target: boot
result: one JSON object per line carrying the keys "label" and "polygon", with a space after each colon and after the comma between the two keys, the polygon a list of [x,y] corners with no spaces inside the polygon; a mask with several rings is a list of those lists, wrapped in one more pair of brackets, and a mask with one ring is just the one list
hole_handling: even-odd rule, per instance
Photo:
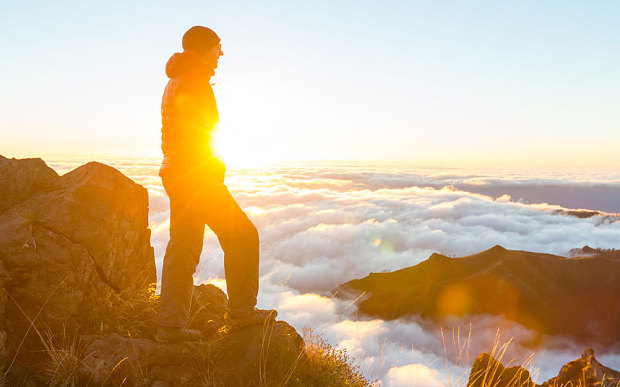
{"label": "boot", "polygon": [[277,311],[273,309],[266,310],[260,309],[254,309],[253,311],[245,315],[237,317],[231,316],[228,311],[225,315],[225,323],[231,331],[238,330],[247,327],[257,325],[262,325],[268,322],[274,322],[277,315]]}
{"label": "boot", "polygon": [[195,330],[177,327],[165,327],[159,326],[156,333],[155,340],[160,343],[165,343],[185,341],[196,341],[200,340],[201,336],[201,332],[199,330]]}

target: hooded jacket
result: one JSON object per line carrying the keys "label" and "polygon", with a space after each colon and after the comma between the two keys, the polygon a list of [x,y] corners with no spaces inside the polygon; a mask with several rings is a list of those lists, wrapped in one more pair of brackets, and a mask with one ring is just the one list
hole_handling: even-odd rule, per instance
{"label": "hooded jacket", "polygon": [[223,181],[224,167],[223,163],[213,156],[211,145],[211,134],[219,119],[218,111],[213,91],[209,82],[214,71],[204,65],[195,51],[187,50],[181,53],[175,53],[168,61],[166,67],[166,75],[170,78],[167,84],[163,95],[161,107],[162,123],[162,151],[164,156],[159,175],[173,174],[178,175],[184,173],[196,172],[208,177]]}

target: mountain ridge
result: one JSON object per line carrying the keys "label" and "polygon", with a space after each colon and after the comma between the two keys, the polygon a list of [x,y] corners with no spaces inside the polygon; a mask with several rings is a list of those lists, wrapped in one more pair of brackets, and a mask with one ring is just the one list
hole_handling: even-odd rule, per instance
{"label": "mountain ridge", "polygon": [[358,302],[358,308],[362,313],[390,320],[410,314],[417,314],[439,320],[448,316],[464,316],[478,314],[502,315],[542,335],[567,335],[586,343],[594,343],[610,346],[620,341],[620,261],[604,254],[570,258],[548,254],[506,249],[498,245],[487,250],[469,256],[454,258],[435,253],[426,260],[414,266],[387,273],[371,273],[366,277],[349,281],[339,287],[338,294],[342,297],[363,295]]}

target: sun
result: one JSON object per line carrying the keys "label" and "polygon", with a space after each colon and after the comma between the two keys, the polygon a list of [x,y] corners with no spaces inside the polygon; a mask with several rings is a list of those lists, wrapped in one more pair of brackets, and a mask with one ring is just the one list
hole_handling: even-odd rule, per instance
{"label": "sun", "polygon": [[255,168],[277,162],[284,161],[282,156],[276,146],[269,142],[267,138],[258,131],[250,132],[242,129],[224,125],[220,123],[212,135],[212,145],[215,154],[224,161],[228,168]]}

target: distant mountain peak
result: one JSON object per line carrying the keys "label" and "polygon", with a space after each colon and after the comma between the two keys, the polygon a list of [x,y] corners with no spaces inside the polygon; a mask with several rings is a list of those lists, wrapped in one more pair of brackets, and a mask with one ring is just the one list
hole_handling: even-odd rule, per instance
{"label": "distant mountain peak", "polygon": [[555,255],[505,249],[498,245],[479,253],[461,258],[449,258],[436,253],[417,265],[396,271],[350,281],[342,285],[340,295],[358,295],[365,292],[365,298],[358,302],[359,312],[392,320],[410,314],[417,314],[440,321],[449,316],[460,316],[465,319],[468,315],[483,314],[501,315],[543,335],[568,335],[588,343],[611,345],[620,341],[620,260],[607,258],[618,251],[604,251],[600,254],[573,259]]}

